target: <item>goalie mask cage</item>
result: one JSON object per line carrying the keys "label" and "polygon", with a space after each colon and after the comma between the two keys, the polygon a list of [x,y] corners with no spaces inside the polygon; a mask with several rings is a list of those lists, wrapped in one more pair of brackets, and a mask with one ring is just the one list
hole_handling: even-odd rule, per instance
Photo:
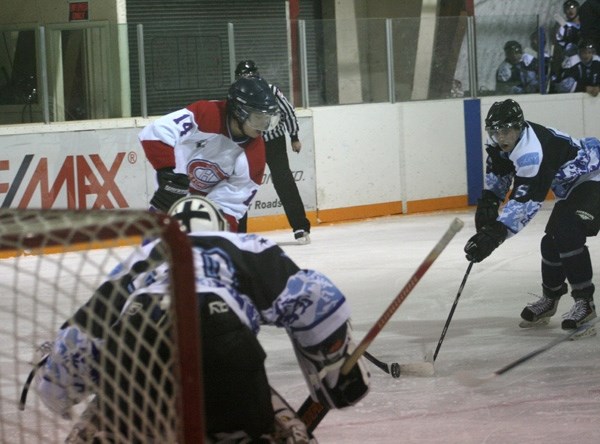
{"label": "goalie mask cage", "polygon": [[[97,412],[88,423],[98,427],[100,442],[123,443],[200,443],[204,442],[199,323],[195,292],[193,259],[189,240],[176,221],[164,215],[132,210],[30,210],[4,209],[0,212],[0,443],[41,443],[74,442],[92,442],[91,435],[75,433],[74,425],[86,424],[84,412]],[[63,323],[94,295],[116,267],[141,248],[142,239],[160,239],[160,258],[146,261],[146,276],[151,276],[154,269],[168,266],[168,291],[160,300],[167,326],[153,344],[141,338],[144,325],[138,329],[116,329],[106,324],[98,356],[92,360],[98,373],[90,393],[72,408],[70,417],[53,412],[45,406],[34,389],[35,377],[23,408],[20,402],[23,387],[33,367],[43,354],[38,350],[41,343],[54,340]],[[137,338],[137,347],[122,347],[124,332]],[[106,323],[106,313],[95,320],[95,310],[87,310],[90,324]],[[111,341],[118,346],[119,355],[110,355],[102,347]],[[120,296],[128,297],[127,291],[120,285]],[[111,314],[119,317],[123,303]],[[166,359],[159,351],[159,346],[168,350]],[[111,392],[112,398],[101,394]]]}

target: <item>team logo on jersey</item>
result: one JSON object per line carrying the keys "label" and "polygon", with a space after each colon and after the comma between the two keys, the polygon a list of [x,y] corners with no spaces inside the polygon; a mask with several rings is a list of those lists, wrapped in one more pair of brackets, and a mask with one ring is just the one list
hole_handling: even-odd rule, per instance
{"label": "team logo on jersey", "polygon": [[583,220],[591,221],[594,220],[594,216],[589,213],[582,210],[577,210],[576,212],[577,216],[578,216]]}
{"label": "team logo on jersey", "polygon": [[537,153],[528,153],[518,158],[516,162],[519,167],[523,167],[527,166],[538,165],[539,163],[539,154]]}
{"label": "team logo on jersey", "polygon": [[201,191],[205,191],[210,189],[223,180],[226,180],[229,176],[220,168],[218,164],[202,159],[195,159],[189,162],[187,167],[188,175],[191,179],[190,184],[194,189]]}
{"label": "team logo on jersey", "polygon": [[213,301],[208,304],[209,308],[209,314],[221,314],[226,313],[229,311],[229,307],[226,302],[220,301]]}

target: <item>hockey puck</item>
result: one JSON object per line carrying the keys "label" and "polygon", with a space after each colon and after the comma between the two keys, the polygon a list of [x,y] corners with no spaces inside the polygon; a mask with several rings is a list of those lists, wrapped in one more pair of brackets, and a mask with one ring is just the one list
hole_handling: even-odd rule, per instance
{"label": "hockey puck", "polygon": [[397,363],[392,363],[390,367],[390,373],[393,378],[399,378],[400,376],[401,371],[400,370],[400,365]]}

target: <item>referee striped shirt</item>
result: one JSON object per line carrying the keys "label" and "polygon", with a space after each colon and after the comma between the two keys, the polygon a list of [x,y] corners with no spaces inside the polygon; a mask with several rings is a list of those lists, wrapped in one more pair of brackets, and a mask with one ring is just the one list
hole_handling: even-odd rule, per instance
{"label": "referee striped shirt", "polygon": [[265,141],[269,141],[279,137],[285,136],[286,129],[292,141],[297,141],[299,128],[296,115],[293,107],[277,86],[271,84],[270,87],[272,92],[275,96],[280,110],[280,120],[278,126],[272,130],[263,133],[263,138]]}

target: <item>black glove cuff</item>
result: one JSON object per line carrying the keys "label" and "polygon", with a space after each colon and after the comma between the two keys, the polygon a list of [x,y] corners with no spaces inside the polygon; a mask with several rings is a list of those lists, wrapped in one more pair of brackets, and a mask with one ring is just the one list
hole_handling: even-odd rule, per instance
{"label": "black glove cuff", "polygon": [[508,231],[507,227],[503,223],[496,221],[481,228],[481,232],[487,235],[494,240],[497,244],[497,246],[501,245],[507,237]]}

